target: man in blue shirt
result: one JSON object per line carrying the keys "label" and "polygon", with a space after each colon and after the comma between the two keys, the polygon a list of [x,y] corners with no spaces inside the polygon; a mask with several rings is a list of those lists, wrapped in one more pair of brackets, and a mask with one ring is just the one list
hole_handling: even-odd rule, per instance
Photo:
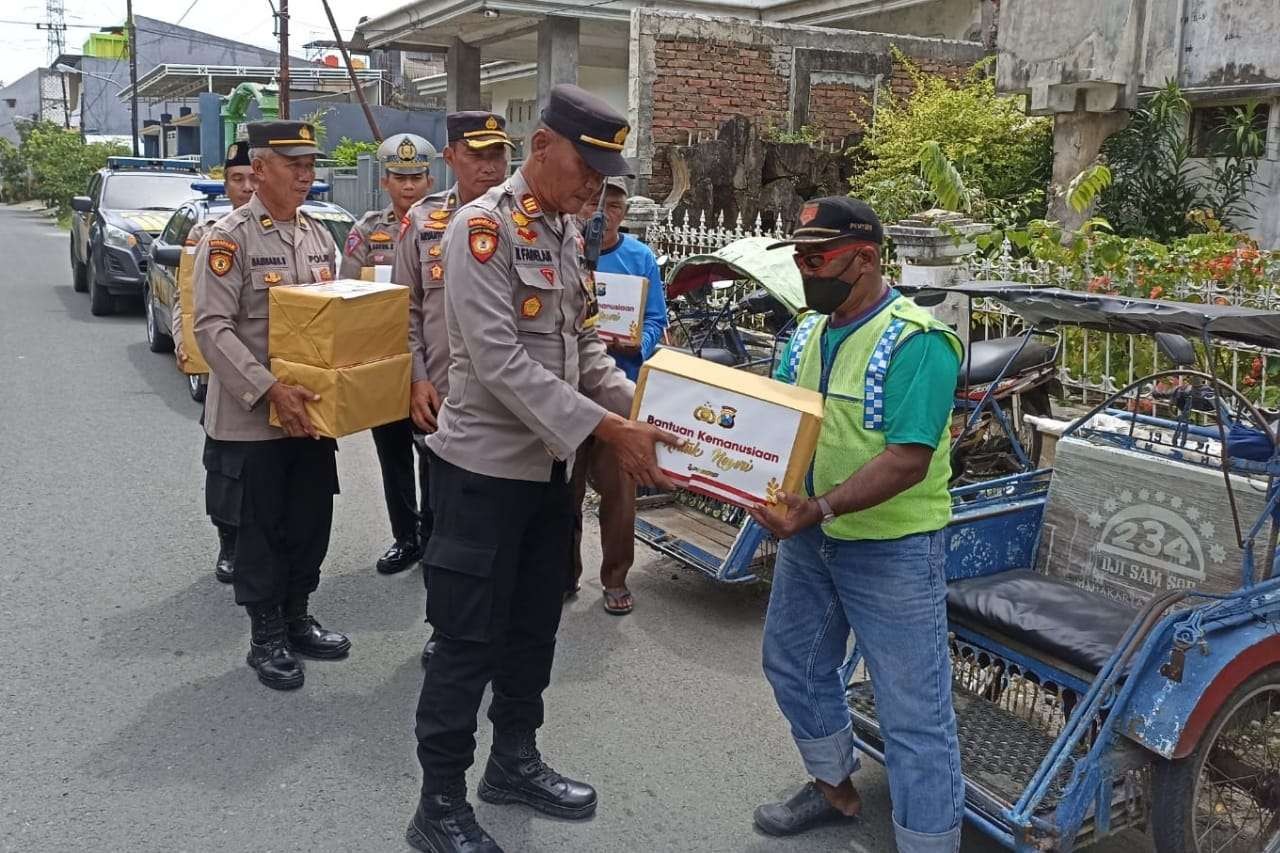
{"label": "man in blue shirt", "polygon": [[[599,514],[602,552],[601,578],[605,611],[617,615],[629,613],[634,605],[633,596],[626,586],[626,578],[634,558],[635,484],[626,476],[606,445],[589,440],[577,454],[573,476],[577,511],[573,560],[573,575],[568,587],[569,595],[578,590],[582,571],[581,543],[582,529],[582,506],[588,480],[600,496]],[[605,228],[597,271],[646,277],[649,281],[643,328],[638,346],[612,342],[608,348],[618,366],[632,381],[636,380],[642,363],[650,357],[663,338],[667,325],[667,313],[662,278],[653,251],[634,237],[619,232],[627,209],[627,191],[622,179],[608,179],[603,200]],[[590,219],[597,212],[597,200],[592,200],[578,214],[583,221]]]}

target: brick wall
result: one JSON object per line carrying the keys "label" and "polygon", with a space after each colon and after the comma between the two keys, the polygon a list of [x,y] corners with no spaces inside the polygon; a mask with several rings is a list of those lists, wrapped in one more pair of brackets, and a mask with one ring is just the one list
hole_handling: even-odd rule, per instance
{"label": "brick wall", "polygon": [[865,126],[871,123],[875,93],[874,87],[851,83],[833,82],[811,83],[808,96],[808,113],[807,124],[822,136],[823,141],[842,141],[851,137],[860,137]]}

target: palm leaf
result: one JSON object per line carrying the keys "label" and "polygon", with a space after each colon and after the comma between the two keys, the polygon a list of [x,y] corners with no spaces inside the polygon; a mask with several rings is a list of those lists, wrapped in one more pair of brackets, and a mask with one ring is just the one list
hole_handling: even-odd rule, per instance
{"label": "palm leaf", "polygon": [[961,175],[942,150],[936,140],[923,143],[917,158],[924,178],[935,196],[940,207],[951,210],[968,210],[970,202],[970,194]]}
{"label": "palm leaf", "polygon": [[1099,163],[1091,166],[1081,172],[1070,181],[1065,194],[1068,205],[1077,213],[1082,213],[1112,184],[1112,175],[1110,169],[1105,165]]}

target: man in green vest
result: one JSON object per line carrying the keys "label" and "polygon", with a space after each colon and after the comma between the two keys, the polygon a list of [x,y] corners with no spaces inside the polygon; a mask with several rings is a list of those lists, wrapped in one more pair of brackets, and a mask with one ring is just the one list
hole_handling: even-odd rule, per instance
{"label": "man in green vest", "polygon": [[780,539],[763,643],[763,666],[812,781],[787,801],[759,806],[754,815],[755,824],[766,833],[789,836],[821,823],[856,817],[862,805],[851,778],[859,765],[841,671],[851,631],[872,679],[885,748],[897,848],[904,853],[953,853],[959,849],[964,800],[951,689],[942,531],[950,519],[949,424],[962,347],[954,332],[890,287],[881,276],[882,225],[868,204],[848,197],[828,197],[804,204],[791,239],[775,245],[793,250],[809,309],[783,355],[778,377],[819,392],[824,396],[824,419],[803,495],[783,494],[777,504],[752,511],[753,518]]}

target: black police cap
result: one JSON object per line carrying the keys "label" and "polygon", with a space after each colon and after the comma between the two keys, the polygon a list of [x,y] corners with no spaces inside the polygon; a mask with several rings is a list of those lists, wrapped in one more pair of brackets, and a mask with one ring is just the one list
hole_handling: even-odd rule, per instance
{"label": "black police cap", "polygon": [[506,131],[506,121],[502,116],[486,111],[461,111],[450,113],[446,116],[447,138],[450,145],[461,142],[473,149],[481,149],[500,144],[515,148]]}
{"label": "black police cap", "polygon": [[245,141],[238,141],[230,144],[227,149],[223,165],[224,169],[239,166],[251,166],[251,161],[249,157],[250,144]]}
{"label": "black police cap", "polygon": [[630,130],[629,123],[602,99],[572,84],[559,84],[551,90],[548,102],[541,115],[542,122],[549,128],[572,142],[586,163],[602,175],[635,177],[631,166],[621,153]]}
{"label": "black police cap", "polygon": [[834,240],[854,238],[879,245],[883,243],[884,235],[880,220],[870,206],[863,201],[847,196],[833,196],[815,199],[804,203],[800,211],[797,225],[788,240],[772,244],[766,248],[771,249],[787,246],[821,243]]}
{"label": "black police cap", "polygon": [[315,129],[310,123],[290,120],[266,120],[247,123],[250,147],[270,149],[287,156],[319,155],[323,153],[316,143]]}

